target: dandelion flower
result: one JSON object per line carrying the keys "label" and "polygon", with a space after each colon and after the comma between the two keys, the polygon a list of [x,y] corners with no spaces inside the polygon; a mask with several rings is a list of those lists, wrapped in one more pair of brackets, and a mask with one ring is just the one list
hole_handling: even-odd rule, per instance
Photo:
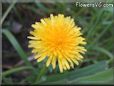
{"label": "dandelion flower", "polygon": [[52,66],[54,70],[57,66],[58,63],[58,65],[61,73],[62,72],[65,70],[68,70],[72,68],[74,68],[74,64],[79,65],[79,62],[82,61],[83,57],[81,54],[84,54],[86,50],[82,45],[86,45],[85,38],[82,37],[82,33],[80,32],[81,28],[75,25],[74,20],[70,17],[66,17],[62,14],[58,14],[57,16],[53,16],[53,14],[51,14],[49,18],[45,18],[40,20],[40,22],[36,22],[35,24],[32,24],[32,28],[33,26],[34,30],[30,32],[31,35],[27,37],[32,40],[29,41],[29,47],[32,48],[32,53],[34,53],[35,60],[36,58],[38,62],[44,61],[42,60],[46,59],[46,66],[52,65]]}

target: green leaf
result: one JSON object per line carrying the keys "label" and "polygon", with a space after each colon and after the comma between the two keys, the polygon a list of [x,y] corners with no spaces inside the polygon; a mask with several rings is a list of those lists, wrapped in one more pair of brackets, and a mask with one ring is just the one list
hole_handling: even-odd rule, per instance
{"label": "green leaf", "polygon": [[45,84],[58,83],[59,84],[63,83],[67,83],[67,81],[75,79],[86,76],[92,75],[96,73],[104,70],[108,68],[107,62],[106,61],[102,61],[100,62],[89,66],[79,69],[75,69],[74,71],[70,71],[62,74],[59,74],[48,76],[46,82],[45,80]]}
{"label": "green leaf", "polygon": [[99,72],[93,75],[88,76],[80,78],[77,80],[77,79],[70,82],[70,83],[74,84],[79,83],[92,83],[97,84],[95,83],[100,83],[104,84],[105,83],[109,83],[110,81],[110,84],[113,80],[113,73],[114,69],[110,68],[112,69],[108,69],[102,72]]}

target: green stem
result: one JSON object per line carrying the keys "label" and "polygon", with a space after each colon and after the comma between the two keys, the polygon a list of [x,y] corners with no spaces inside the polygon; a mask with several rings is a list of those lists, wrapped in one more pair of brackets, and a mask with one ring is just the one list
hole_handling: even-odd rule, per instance
{"label": "green stem", "polygon": [[39,83],[37,82],[40,81],[41,77],[47,72],[47,67],[44,65],[42,69],[40,71],[37,77],[36,76],[36,80],[34,84],[35,84]]}

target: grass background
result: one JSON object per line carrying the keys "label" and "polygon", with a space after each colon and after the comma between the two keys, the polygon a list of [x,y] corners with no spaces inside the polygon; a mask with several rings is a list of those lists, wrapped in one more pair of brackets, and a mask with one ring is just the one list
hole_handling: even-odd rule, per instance
{"label": "grass background", "polygon": [[[2,14],[3,14],[1,19],[2,29],[2,71],[3,69],[2,76],[2,84],[55,84],[108,84],[106,83],[111,84],[113,83],[113,79],[114,53],[114,28],[113,30],[114,25],[113,8],[111,7],[91,8],[76,7],[74,2],[70,3],[61,3],[57,2],[53,3],[41,3],[37,2],[29,3],[19,3],[13,2],[15,3],[2,3]],[[37,21],[40,21],[41,18],[48,17],[52,13],[56,15],[56,14],[61,13],[65,15],[66,16],[70,16],[75,19],[75,23],[82,27],[83,36],[86,37],[87,43],[86,47],[88,51],[84,56],[85,58],[83,62],[80,65],[69,71],[65,71],[64,73],[59,73],[58,68],[54,70],[53,71],[51,67],[47,68],[46,68],[43,62],[38,63],[33,59],[33,55],[31,53],[31,49],[28,49],[28,41],[27,36],[29,35],[29,31],[32,30],[31,25]]]}

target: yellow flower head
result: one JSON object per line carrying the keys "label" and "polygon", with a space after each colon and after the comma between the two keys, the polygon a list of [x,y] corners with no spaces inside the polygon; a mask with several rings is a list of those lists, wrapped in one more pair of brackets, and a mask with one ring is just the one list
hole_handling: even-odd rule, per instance
{"label": "yellow flower head", "polygon": [[35,56],[35,60],[36,58],[38,62],[39,62],[45,59],[46,59],[46,66],[52,65],[53,69],[55,69],[57,64],[59,65],[60,72],[63,72],[63,70],[69,70],[70,68],[74,68],[74,62],[77,66],[79,64],[79,60],[80,62],[83,58],[83,56],[81,54],[85,53],[86,49],[83,47],[81,46],[86,44],[86,43],[84,40],[86,39],[81,36],[83,34],[80,31],[81,28],[75,25],[74,20],[72,18],[68,17],[64,17],[64,15],[62,14],[58,14],[57,16],[53,16],[51,13],[50,18],[45,18],[40,20],[42,21],[38,22],[34,23],[36,24],[32,24],[32,27],[35,29],[29,33],[33,36],[28,36],[28,38],[32,40],[29,41],[29,47],[34,49],[31,51],[33,52]]}

